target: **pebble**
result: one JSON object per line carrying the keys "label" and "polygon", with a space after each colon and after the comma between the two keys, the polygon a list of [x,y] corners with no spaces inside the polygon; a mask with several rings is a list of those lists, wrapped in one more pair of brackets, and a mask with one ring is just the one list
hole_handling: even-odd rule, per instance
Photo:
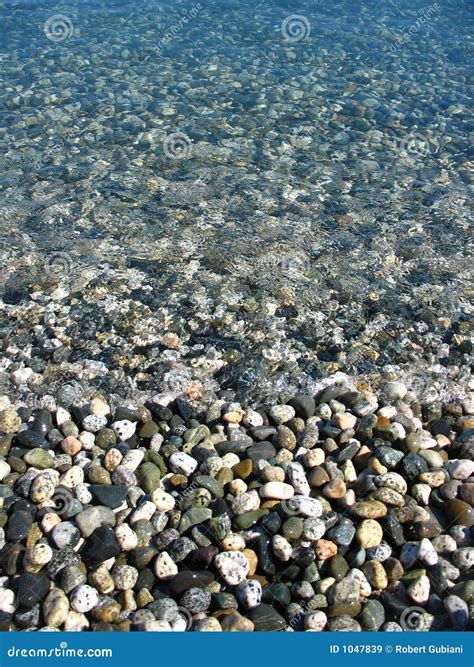
{"label": "pebble", "polygon": [[180,605],[193,613],[205,612],[209,607],[211,603],[211,594],[201,588],[195,587],[196,588],[191,588],[184,592],[180,599]]}
{"label": "pebble", "polygon": [[166,551],[163,551],[157,556],[154,567],[154,571],[158,579],[166,581],[175,577],[178,573],[178,568],[177,566]]}
{"label": "pebble", "polygon": [[173,472],[182,474],[188,476],[192,475],[197,467],[198,463],[194,458],[183,452],[176,452],[171,455],[169,460],[170,466]]}
{"label": "pebble", "polygon": [[419,545],[417,557],[421,562],[428,566],[434,566],[438,561],[438,555],[433,545],[429,539],[424,538],[420,541]]}
{"label": "pebble", "polygon": [[113,422],[111,426],[116,436],[120,442],[124,442],[132,438],[135,433],[136,429],[136,423],[126,419],[114,422]]}
{"label": "pebble", "polygon": [[261,487],[259,491],[261,498],[271,498],[281,500],[287,500],[293,497],[295,492],[293,486],[286,484],[282,482],[274,481],[276,482],[268,482]]}
{"label": "pebble", "polygon": [[80,536],[80,532],[74,523],[65,521],[56,525],[51,532],[51,537],[56,547],[59,549],[66,547],[74,547],[79,542]]}
{"label": "pebble", "polygon": [[291,557],[293,549],[291,545],[283,536],[279,535],[274,535],[271,540],[271,544],[272,550],[276,558],[283,562],[287,562]]}
{"label": "pebble", "polygon": [[448,595],[444,600],[444,606],[449,615],[454,631],[465,631],[469,620],[469,608],[467,603],[461,598],[455,595]]}
{"label": "pebble", "polygon": [[411,600],[417,604],[427,604],[430,592],[430,580],[426,575],[422,575],[409,585],[407,589],[407,593]]}
{"label": "pebble", "polygon": [[377,521],[370,519],[365,519],[357,528],[356,535],[360,545],[366,549],[376,547],[381,543],[383,535],[383,529]]}
{"label": "pebble", "polygon": [[247,559],[244,554],[239,551],[228,551],[217,555],[214,560],[216,568],[227,584],[235,586],[242,582],[247,576],[249,569],[249,564]]}
{"label": "pebble", "polygon": [[[235,514],[239,515],[256,510],[260,507],[260,499],[256,489],[248,492],[243,493],[236,496],[232,502],[232,510]],[[274,482],[269,484],[275,484]]]}
{"label": "pebble", "polygon": [[[469,418],[456,403],[450,411],[437,403],[418,403],[412,392],[394,400],[396,382],[384,386],[381,405],[373,392],[331,387],[315,397],[306,394],[265,410],[247,410],[224,399],[208,404],[206,422],[202,423],[202,407],[171,398],[136,409],[128,407],[111,408],[113,402],[93,398],[88,407],[58,408],[53,418],[49,409],[13,409],[3,402],[0,417],[13,420],[12,430],[0,440],[0,532],[0,613],[12,614],[18,629],[87,629],[229,631],[376,631],[402,625],[401,614],[407,605],[426,607],[422,627],[467,630],[472,593],[467,574],[474,564],[471,529],[474,524],[472,465],[469,447]],[[59,509],[55,499],[66,499]]]}
{"label": "pebble", "polygon": [[290,514],[299,514],[305,517],[320,517],[322,514],[322,506],[320,501],[316,499],[298,495],[285,502],[284,509],[285,513]]}
{"label": "pebble", "polygon": [[304,619],[304,626],[306,630],[319,631],[317,632],[323,631],[326,626],[328,621],[327,616],[323,611],[318,610],[311,612],[305,614]]}
{"label": "pebble", "polygon": [[86,584],[84,584],[77,587],[72,593],[70,599],[70,604],[73,611],[84,614],[96,607],[99,602],[99,595],[96,589]]}
{"label": "pebble", "polygon": [[262,599],[262,587],[259,581],[255,580],[245,580],[238,584],[236,591],[236,595],[241,605],[246,609],[254,608],[260,604]]}
{"label": "pebble", "polygon": [[265,603],[261,603],[261,604],[248,610],[247,615],[254,625],[254,632],[273,632],[283,630],[287,624],[284,618],[271,606]]}

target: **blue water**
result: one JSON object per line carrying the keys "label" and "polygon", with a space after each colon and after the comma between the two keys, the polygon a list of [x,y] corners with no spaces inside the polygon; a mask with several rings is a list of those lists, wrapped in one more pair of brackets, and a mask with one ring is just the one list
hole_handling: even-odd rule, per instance
{"label": "blue water", "polygon": [[[74,322],[64,321],[69,347],[64,357],[49,358],[45,341],[37,342],[39,358],[47,358],[59,374],[74,375],[73,363],[85,358],[104,363],[110,372],[125,368],[126,384],[148,390],[174,362],[183,365],[185,375],[245,393],[283,391],[335,370],[367,375],[393,363],[403,368],[415,364],[465,367],[471,350],[464,338],[471,311],[470,203],[472,135],[472,4],[466,0],[427,2],[420,0],[309,1],[181,0],[170,2],[7,0],[0,3],[2,91],[0,97],[2,232],[6,303],[20,311],[6,313],[6,334],[35,290],[49,295],[57,284],[65,286],[79,313]],[[186,347],[163,359],[153,345],[168,329],[177,332]],[[116,343],[99,336],[115,321]],[[103,286],[109,296],[92,297],[92,286]],[[130,315],[130,298],[139,312]]]}

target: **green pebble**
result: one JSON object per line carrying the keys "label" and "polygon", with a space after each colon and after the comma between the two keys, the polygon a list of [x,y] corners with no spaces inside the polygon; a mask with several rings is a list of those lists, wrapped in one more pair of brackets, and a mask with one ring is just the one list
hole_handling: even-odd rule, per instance
{"label": "green pebble", "polygon": [[103,468],[98,465],[92,465],[89,467],[88,474],[89,482],[93,484],[111,484],[111,480],[109,472]]}
{"label": "green pebble", "polygon": [[110,446],[115,445],[117,441],[115,434],[113,430],[108,428],[102,428],[96,435],[95,440],[95,444],[102,449],[106,449]]}
{"label": "green pebble", "polygon": [[192,528],[191,533],[191,537],[196,544],[200,547],[206,547],[212,544],[211,540],[209,538],[209,532],[206,526],[201,525],[197,525]]}
{"label": "green pebble", "polygon": [[184,442],[190,444],[195,445],[199,443],[207,437],[211,435],[210,429],[205,425],[200,425],[195,428],[188,429],[184,434]]}
{"label": "green pebble", "polygon": [[152,438],[155,434],[159,433],[159,428],[156,423],[152,421],[148,421],[143,424],[140,428],[138,432],[138,436],[145,439]]}
{"label": "green pebble", "polygon": [[404,574],[403,578],[402,576],[402,581],[405,583],[410,583],[416,580],[422,576],[426,576],[426,570],[421,568],[418,569],[414,570],[413,570]]}
{"label": "green pebble", "polygon": [[299,517],[290,517],[282,524],[282,534],[289,542],[293,542],[299,539],[303,531],[303,520]]}
{"label": "green pebble", "polygon": [[193,488],[184,491],[181,495],[179,501],[179,509],[183,511],[189,510],[190,508],[197,507],[201,507],[206,508],[211,503],[212,497],[209,491],[204,488]]}
{"label": "green pebble", "polygon": [[216,479],[210,476],[206,475],[198,475],[193,478],[193,483],[194,483],[203,488],[208,490],[214,497],[219,498],[223,498],[224,494],[223,484]]}
{"label": "green pebble", "polygon": [[320,579],[319,571],[315,562],[311,562],[310,565],[306,567],[304,571],[302,576],[302,580],[312,583],[319,581]]}
{"label": "green pebble", "polygon": [[179,533],[184,533],[192,527],[205,522],[212,518],[212,510],[202,507],[197,507],[187,510],[182,516],[178,528]]}
{"label": "green pebble", "polygon": [[230,532],[231,528],[231,522],[230,518],[227,514],[223,514],[218,516],[211,519],[209,523],[209,531],[217,540],[221,540]]}
{"label": "green pebble", "polygon": [[0,456],[4,456],[4,457],[8,456],[11,446],[14,435],[12,434],[6,434],[1,437],[0,438]]}
{"label": "green pebble", "polygon": [[72,436],[77,437],[79,434],[79,429],[75,423],[71,421],[66,421],[61,425],[60,429],[64,437]]}
{"label": "green pebble", "polygon": [[286,621],[274,608],[267,604],[263,603],[255,607],[251,608],[247,613],[247,617],[254,623],[254,632],[269,632],[283,630],[287,625]]}
{"label": "green pebble", "polygon": [[161,473],[159,468],[155,464],[151,462],[146,463],[142,464],[138,471],[138,477],[139,483],[143,490],[147,493],[151,493],[159,487],[161,478]]}
{"label": "green pebble", "polygon": [[258,509],[246,512],[237,516],[234,520],[235,527],[240,530],[246,530],[252,527],[258,520],[270,512],[268,509]]}
{"label": "green pebble", "polygon": [[44,450],[39,448],[34,449],[30,450],[24,455],[24,461],[35,468],[44,469],[50,468],[54,467],[54,459],[52,455],[48,452]]}
{"label": "green pebble", "polygon": [[222,488],[223,487],[234,479],[234,475],[232,470],[227,467],[225,467],[220,469],[216,476],[216,481],[221,484]]}
{"label": "green pebble", "polygon": [[330,576],[334,577],[338,581],[344,578],[349,570],[349,566],[345,558],[340,554],[335,554],[330,560],[329,564],[329,568]]}
{"label": "green pebble", "polygon": [[165,462],[163,458],[159,453],[154,451],[150,451],[146,457],[146,462],[150,462],[158,467],[162,476],[166,475],[168,472]]}

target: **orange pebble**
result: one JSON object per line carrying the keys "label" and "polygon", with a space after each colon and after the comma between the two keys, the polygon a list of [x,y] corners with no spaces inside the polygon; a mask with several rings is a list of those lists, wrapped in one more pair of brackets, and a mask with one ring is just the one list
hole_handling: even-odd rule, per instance
{"label": "orange pebble", "polygon": [[333,542],[328,540],[320,539],[315,543],[315,552],[319,560],[326,560],[332,557],[337,554],[337,545]]}
{"label": "orange pebble", "polygon": [[62,450],[67,454],[74,456],[81,450],[82,446],[81,442],[77,438],[73,436],[68,436],[62,441],[61,446]]}

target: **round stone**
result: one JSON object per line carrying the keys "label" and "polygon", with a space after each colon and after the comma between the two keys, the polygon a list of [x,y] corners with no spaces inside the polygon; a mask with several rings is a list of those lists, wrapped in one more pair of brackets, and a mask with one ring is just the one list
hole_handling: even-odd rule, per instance
{"label": "round stone", "polygon": [[214,560],[215,567],[226,583],[232,586],[236,586],[246,578],[249,570],[249,562],[243,553],[239,551],[228,551],[217,555]]}
{"label": "round stone", "polygon": [[261,603],[262,597],[262,587],[259,581],[255,580],[244,580],[236,587],[236,596],[240,603],[246,610],[257,606]]}
{"label": "round stone", "polygon": [[261,487],[259,491],[261,497],[282,500],[287,500],[293,497],[295,492],[293,487],[291,485],[276,481],[274,482],[268,482]]}
{"label": "round stone", "polygon": [[366,549],[376,547],[381,543],[383,536],[383,532],[382,528],[378,522],[372,519],[368,519],[363,521],[357,528],[356,532],[356,536],[361,546]]}
{"label": "round stone", "polygon": [[198,464],[197,460],[187,454],[183,452],[175,452],[170,456],[169,463],[171,468],[173,472],[178,473],[185,475],[189,477],[195,470]]}
{"label": "round stone", "polygon": [[79,586],[72,592],[70,600],[71,608],[75,611],[81,613],[86,613],[95,607],[96,607],[99,602],[99,594],[96,589],[86,584],[84,584]]}
{"label": "round stone", "polygon": [[180,605],[184,607],[193,613],[205,612],[210,606],[212,597],[210,593],[198,587],[193,587],[184,592],[180,599]]}

